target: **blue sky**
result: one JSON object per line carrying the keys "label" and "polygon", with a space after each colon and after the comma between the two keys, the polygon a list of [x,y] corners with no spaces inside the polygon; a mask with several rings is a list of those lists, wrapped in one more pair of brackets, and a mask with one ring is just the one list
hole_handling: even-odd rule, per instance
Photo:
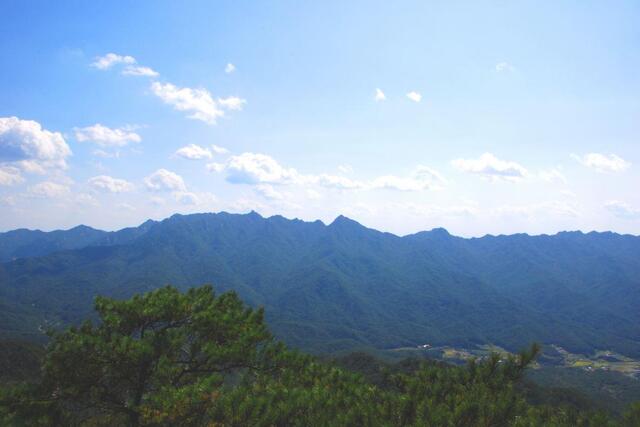
{"label": "blue sky", "polygon": [[211,211],[256,212],[329,222],[342,213],[370,227],[401,234],[442,226],[461,236],[523,232],[536,234],[570,230],[609,230],[640,235],[640,26],[640,5],[636,2],[382,2],[368,1],[162,2],[29,2],[5,0],[0,5],[0,228],[67,228],[81,223],[109,230],[179,213]]}

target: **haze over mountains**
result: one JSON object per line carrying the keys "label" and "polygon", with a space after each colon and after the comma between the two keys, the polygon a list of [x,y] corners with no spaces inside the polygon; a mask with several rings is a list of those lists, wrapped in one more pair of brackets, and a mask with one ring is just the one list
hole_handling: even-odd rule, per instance
{"label": "haze over mountains", "polygon": [[254,212],[244,215],[226,213],[181,215],[112,233],[81,226],[65,231],[46,232],[19,230],[0,234],[0,335],[40,340],[39,326],[74,323],[92,314],[92,300],[96,294],[125,297],[170,283],[182,288],[211,282],[219,291],[236,290],[249,305],[264,305],[272,331],[291,345],[313,351],[332,351],[362,347],[386,349],[426,343],[464,345],[492,343],[516,350],[534,341],[558,344],[576,352],[589,353],[596,349],[611,349],[630,356],[640,356],[640,237],[610,233],[563,232],[552,236],[529,236],[524,234],[466,239],[453,236],[441,228],[402,237],[373,230],[340,215],[332,224],[285,219],[279,216],[264,218]]}

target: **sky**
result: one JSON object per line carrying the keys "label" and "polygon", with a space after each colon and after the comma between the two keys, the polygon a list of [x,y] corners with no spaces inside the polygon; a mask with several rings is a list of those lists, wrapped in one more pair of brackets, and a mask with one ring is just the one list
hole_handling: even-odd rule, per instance
{"label": "sky", "polygon": [[4,1],[0,2],[0,232],[17,228],[64,229],[83,224],[109,231],[182,212],[248,212],[330,222],[341,213],[369,227],[402,235],[442,226],[460,236],[521,233],[550,234],[565,230],[600,231],[640,234],[640,2],[550,1],[435,2],[427,1],[136,1]]}

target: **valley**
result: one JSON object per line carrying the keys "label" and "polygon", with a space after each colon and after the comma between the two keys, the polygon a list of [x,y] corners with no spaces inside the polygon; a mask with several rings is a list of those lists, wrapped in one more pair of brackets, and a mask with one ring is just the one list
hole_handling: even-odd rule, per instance
{"label": "valley", "polygon": [[[536,362],[532,366],[533,370],[552,367],[581,370],[585,372],[592,372],[597,370],[615,372],[636,380],[640,380],[640,360],[631,358],[608,350],[599,350],[591,355],[577,354],[572,353],[557,345],[544,345]],[[485,344],[470,348],[459,348],[448,346],[431,346],[403,347],[387,350],[385,352],[400,354],[404,357],[425,357],[457,364],[463,364],[472,359],[483,360],[494,352],[505,358],[513,353],[499,346],[489,344]]]}
{"label": "valley", "polygon": [[83,227],[50,233],[27,231],[0,233],[0,247],[5,259],[0,267],[0,339],[44,344],[47,329],[59,330],[96,316],[92,308],[96,294],[122,299],[169,284],[183,290],[199,284],[212,283],[216,292],[234,291],[252,307],[265,307],[267,323],[277,338],[294,348],[317,355],[345,354],[363,349],[384,359],[399,361],[409,357],[463,365],[471,358],[484,360],[492,352],[506,357],[537,341],[544,348],[527,375],[535,384],[560,390],[578,388],[592,401],[599,401],[620,412],[640,395],[640,311],[640,237],[610,233],[561,233],[551,236],[513,235],[463,239],[440,228],[403,237],[370,229],[343,216],[328,224],[249,214],[243,215],[223,213],[176,215],[161,221],[148,221],[140,226],[108,233]]}

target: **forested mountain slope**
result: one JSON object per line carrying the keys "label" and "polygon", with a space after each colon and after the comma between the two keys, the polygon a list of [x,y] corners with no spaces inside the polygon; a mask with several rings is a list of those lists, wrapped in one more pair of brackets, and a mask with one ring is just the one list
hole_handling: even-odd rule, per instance
{"label": "forested mountain slope", "polygon": [[77,249],[89,246],[100,246],[126,243],[145,233],[155,222],[150,220],[137,227],[126,228],[115,232],[107,232],[82,225],[66,230],[58,230],[50,232],[45,232],[38,230],[18,229],[0,234],[0,262],[10,261],[19,258],[33,257],[46,255],[60,250]]}
{"label": "forested mountain slope", "polygon": [[562,233],[552,236],[488,236],[472,239],[455,238],[442,229],[401,237],[369,229],[343,216],[328,225],[278,217],[264,218],[255,213],[244,215],[216,214],[175,215],[161,222],[147,222],[140,227],[107,234],[83,246],[65,247],[43,256],[30,256],[3,263],[0,268],[0,306],[11,308],[0,316],[2,336],[36,337],[39,323],[71,323],[90,315],[95,294],[124,297],[169,283],[181,288],[210,282],[219,290],[235,289],[248,304],[265,306],[271,329],[288,343],[308,350],[332,351],[357,347],[391,348],[425,343],[467,345],[492,342],[514,350],[533,342],[556,343],[577,352],[589,352],[595,349],[610,349],[633,356],[640,355],[640,237],[608,233]]}

